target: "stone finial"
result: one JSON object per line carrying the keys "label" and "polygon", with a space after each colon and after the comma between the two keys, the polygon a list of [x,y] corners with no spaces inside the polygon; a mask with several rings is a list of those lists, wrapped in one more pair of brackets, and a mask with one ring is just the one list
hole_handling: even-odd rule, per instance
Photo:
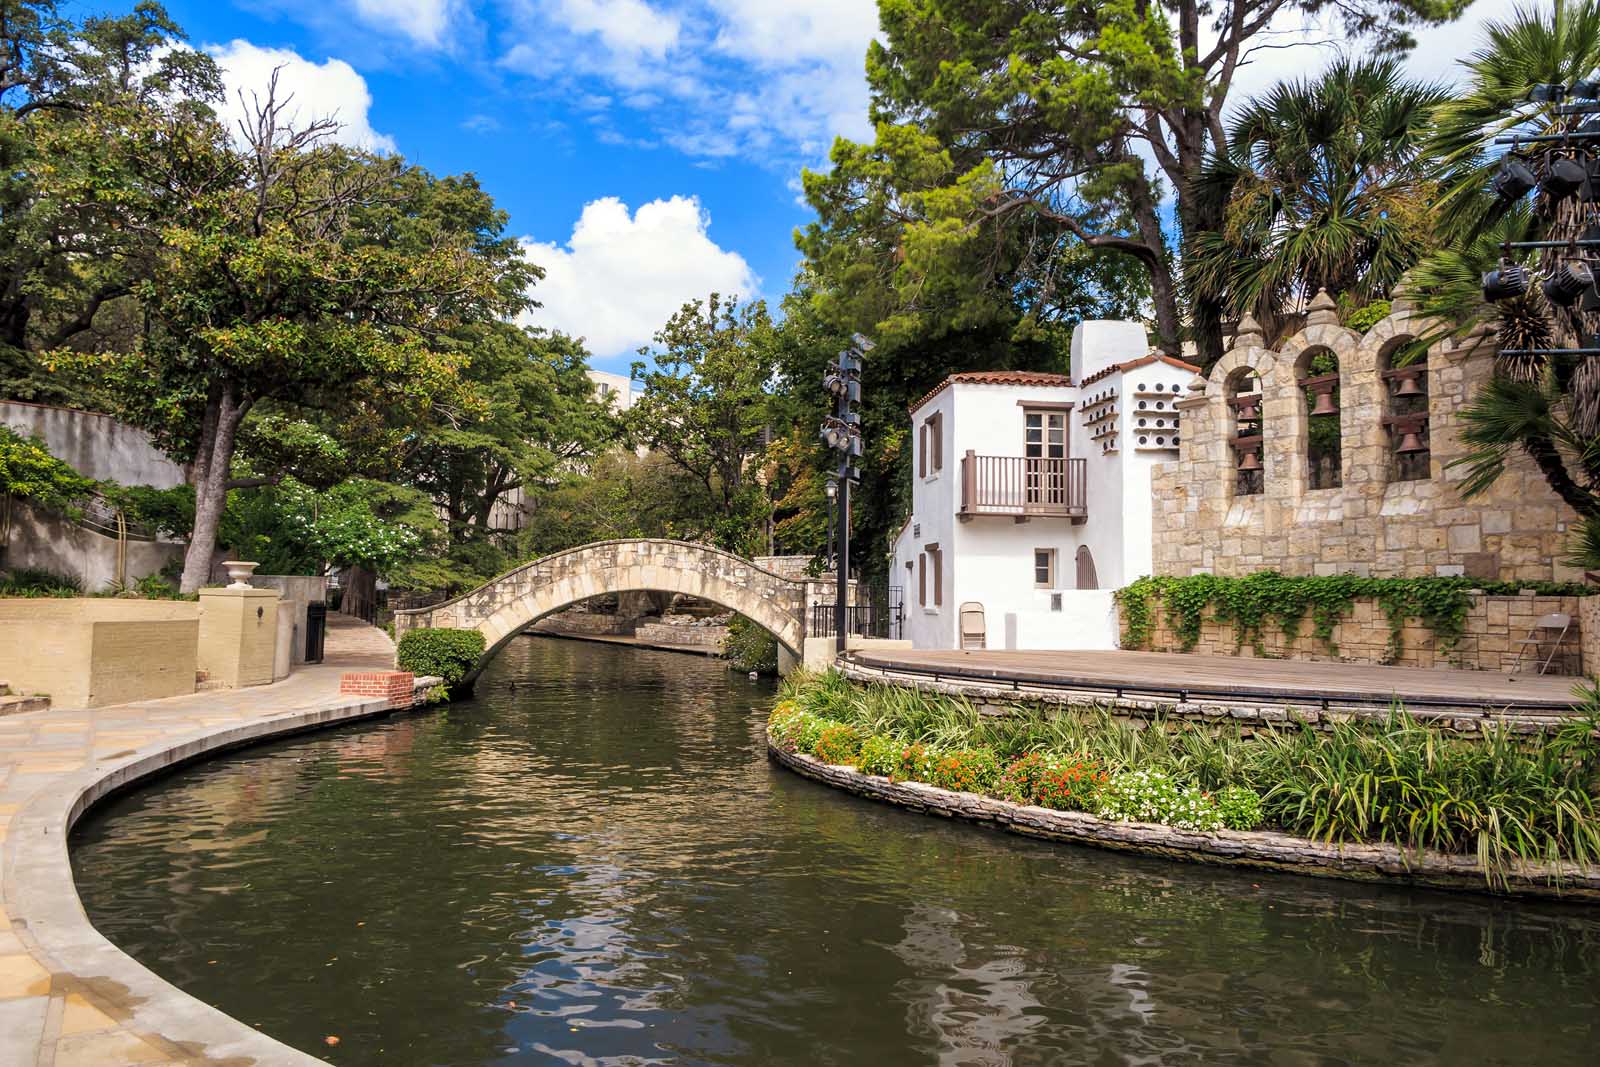
{"label": "stone finial", "polygon": [[1340,319],[1336,303],[1323,287],[1318,292],[1308,306],[1307,325],[1312,326],[1328,325],[1335,326],[1340,325]]}
{"label": "stone finial", "polygon": [[1188,391],[1193,395],[1197,397],[1202,396],[1206,393],[1208,384],[1206,380],[1203,376],[1196,375],[1187,386]]}
{"label": "stone finial", "polygon": [[1391,314],[1406,314],[1414,311],[1416,306],[1412,298],[1414,291],[1409,272],[1402,276],[1393,288],[1390,296]]}
{"label": "stone finial", "polygon": [[1239,322],[1234,333],[1233,343],[1234,347],[1258,347],[1264,342],[1264,331],[1252,314],[1246,312]]}

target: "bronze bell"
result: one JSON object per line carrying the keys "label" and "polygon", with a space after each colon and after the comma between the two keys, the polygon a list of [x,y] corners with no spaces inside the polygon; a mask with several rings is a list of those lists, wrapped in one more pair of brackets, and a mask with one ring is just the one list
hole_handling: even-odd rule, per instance
{"label": "bronze bell", "polygon": [[1260,471],[1262,466],[1259,454],[1256,450],[1251,449],[1244,452],[1238,465],[1238,470],[1247,472]]}
{"label": "bronze bell", "polygon": [[1316,392],[1315,397],[1315,403],[1310,413],[1312,416],[1333,415],[1338,413],[1338,409],[1334,401],[1332,390]]}
{"label": "bronze bell", "polygon": [[1406,377],[1399,380],[1398,386],[1395,392],[1395,397],[1415,397],[1425,395],[1416,377]]}
{"label": "bronze bell", "polygon": [[1395,451],[1400,454],[1409,454],[1426,451],[1426,447],[1422,443],[1418,431],[1404,431]]}
{"label": "bronze bell", "polygon": [[1254,421],[1258,416],[1259,412],[1257,403],[1253,401],[1239,405],[1238,416],[1239,421]]}

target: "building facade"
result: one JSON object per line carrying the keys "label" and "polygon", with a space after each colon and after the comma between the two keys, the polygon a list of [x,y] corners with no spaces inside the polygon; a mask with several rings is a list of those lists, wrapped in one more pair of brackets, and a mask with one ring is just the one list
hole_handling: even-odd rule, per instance
{"label": "building facade", "polygon": [[1151,570],[1151,475],[1158,461],[1175,458],[1182,439],[1176,407],[1199,368],[1165,356],[1151,355],[1143,327],[1135,322],[1082,323],[1073,334],[1070,373],[980,372],[953,375],[912,407],[913,513],[895,540],[891,583],[904,586],[905,634],[917,648],[975,647],[1031,649],[1115,647],[1117,633],[1112,590]]}
{"label": "building facade", "polygon": [[1494,371],[1497,345],[1489,332],[1434,343],[1418,356],[1419,340],[1442,331],[1412,308],[1399,292],[1389,315],[1362,335],[1341,325],[1334,301],[1322,292],[1310,305],[1306,329],[1270,350],[1252,319],[1242,321],[1231,348],[1205,378],[1194,379],[1177,405],[1184,427],[1179,454],[1154,472],[1154,573],[1180,576],[1198,573],[1242,575],[1263,569],[1296,575],[1457,576],[1512,581],[1581,579],[1582,574],[1562,563],[1573,515],[1521,451],[1509,458],[1505,473],[1485,492],[1469,500],[1459,493],[1464,476],[1460,410]]}

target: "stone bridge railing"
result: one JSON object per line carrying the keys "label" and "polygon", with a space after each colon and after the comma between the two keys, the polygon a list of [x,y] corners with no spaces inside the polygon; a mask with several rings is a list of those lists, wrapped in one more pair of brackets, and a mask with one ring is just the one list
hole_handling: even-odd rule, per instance
{"label": "stone bridge railing", "polygon": [[682,593],[711,601],[748,617],[771,632],[787,651],[799,658],[803,654],[809,605],[832,600],[832,583],[819,580],[786,578],[721,549],[687,542],[651,539],[602,541],[546,556],[516,569],[466,594],[435,606],[395,612],[396,639],[413,629],[428,627],[474,628],[486,635],[486,662],[506,641],[546,615],[595,596],[640,590]]}

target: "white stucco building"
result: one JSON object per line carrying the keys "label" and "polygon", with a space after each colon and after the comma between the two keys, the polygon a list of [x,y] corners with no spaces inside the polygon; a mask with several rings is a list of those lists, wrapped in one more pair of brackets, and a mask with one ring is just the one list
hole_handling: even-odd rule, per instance
{"label": "white stucco building", "polygon": [[586,373],[595,387],[596,394],[600,399],[605,400],[617,411],[625,411],[632,407],[639,395],[638,384],[626,375],[590,369]]}
{"label": "white stucco building", "polygon": [[962,613],[968,611],[968,647],[980,637],[990,649],[1113,649],[1117,636],[1111,591],[1152,570],[1151,467],[1176,457],[1180,433],[1175,405],[1199,368],[1151,351],[1143,327],[1135,322],[1086,322],[1074,330],[1068,375],[1019,371],[954,374],[911,407],[914,458],[912,515],[895,539],[891,583],[904,586],[905,635],[918,648],[962,648]]}

